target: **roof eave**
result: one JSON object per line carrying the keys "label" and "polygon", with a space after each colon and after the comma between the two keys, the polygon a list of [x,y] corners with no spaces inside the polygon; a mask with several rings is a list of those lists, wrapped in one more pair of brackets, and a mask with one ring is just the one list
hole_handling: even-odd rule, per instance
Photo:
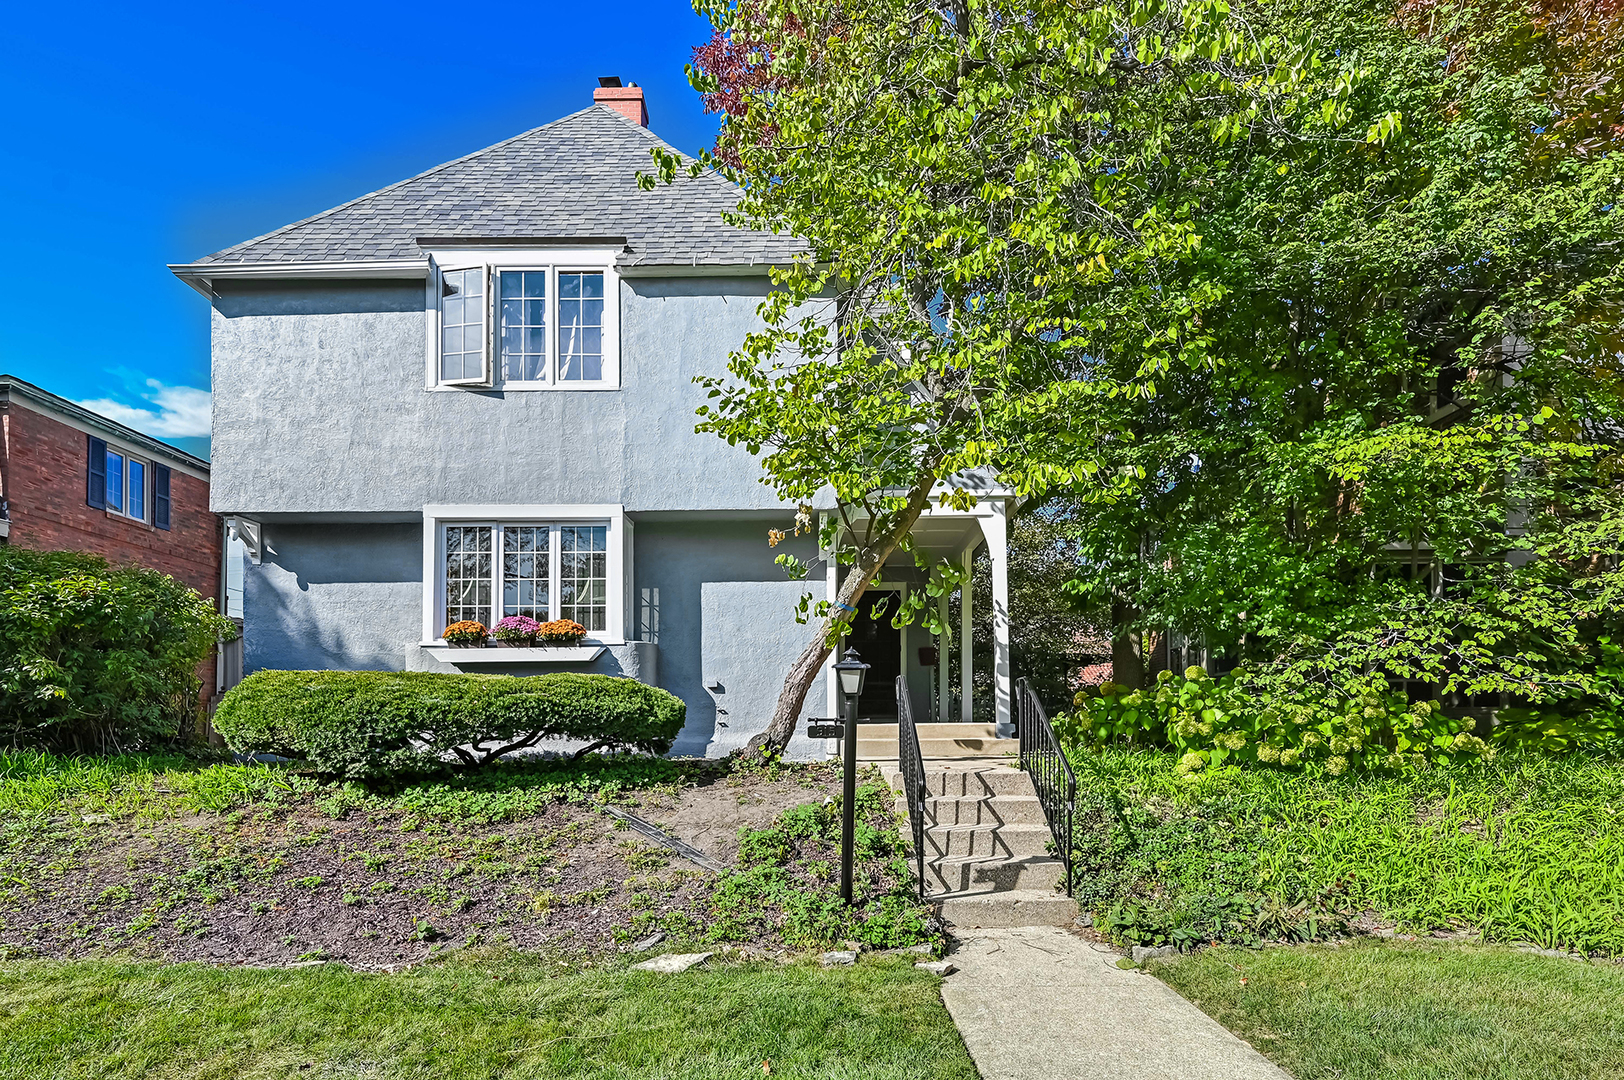
{"label": "roof eave", "polygon": [[121,441],[146,451],[156,457],[165,456],[208,477],[211,467],[209,462],[157,438],[138,431],[15,376],[0,374],[0,400],[8,400],[15,396],[87,427],[95,427],[113,435]]}
{"label": "roof eave", "polygon": [[168,268],[179,278],[206,297],[217,298],[214,282],[224,280],[334,280],[425,279],[431,270],[427,255],[408,259],[378,260],[345,260],[290,262],[259,262],[170,264]]}

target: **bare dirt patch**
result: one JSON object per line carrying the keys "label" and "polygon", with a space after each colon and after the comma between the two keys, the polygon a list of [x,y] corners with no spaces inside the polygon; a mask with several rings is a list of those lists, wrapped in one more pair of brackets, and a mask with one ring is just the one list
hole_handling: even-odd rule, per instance
{"label": "bare dirt patch", "polygon": [[[310,792],[231,813],[119,819],[77,814],[0,823],[0,953],[74,957],[109,952],[219,963],[278,964],[333,960],[370,968],[412,963],[445,948],[504,943],[525,949],[594,953],[613,950],[659,929],[678,937],[696,934],[708,916],[713,875],[628,830],[590,799],[561,797],[515,817],[490,823],[407,813],[385,801],[357,809]],[[616,801],[725,863],[734,861],[739,827],[765,827],[788,806],[822,801],[839,788],[832,768],[814,766],[778,771],[697,771],[690,781],[622,794]],[[743,944],[778,945],[766,936]]]}

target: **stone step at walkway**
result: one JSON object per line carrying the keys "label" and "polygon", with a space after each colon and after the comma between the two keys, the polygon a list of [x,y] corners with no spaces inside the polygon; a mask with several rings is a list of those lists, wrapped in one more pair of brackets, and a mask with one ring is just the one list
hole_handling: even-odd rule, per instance
{"label": "stone step at walkway", "polygon": [[[1017,754],[1019,750],[1018,740],[998,737],[997,725],[978,723],[923,723],[917,725],[922,756],[927,760],[983,757],[996,759]],[[857,751],[860,761],[895,761],[898,756],[898,725],[880,723],[859,725]]]}
{"label": "stone step at walkway", "polygon": [[[1064,863],[1046,853],[1051,834],[1029,776],[1006,763],[962,758],[950,762],[926,761],[928,796],[924,805],[924,866],[926,890],[946,921],[957,927],[1067,926],[1077,918],[1076,902],[1057,890],[1063,885]],[[907,802],[901,791],[901,774],[893,763],[885,771],[888,782],[899,791],[897,809],[906,814]]]}

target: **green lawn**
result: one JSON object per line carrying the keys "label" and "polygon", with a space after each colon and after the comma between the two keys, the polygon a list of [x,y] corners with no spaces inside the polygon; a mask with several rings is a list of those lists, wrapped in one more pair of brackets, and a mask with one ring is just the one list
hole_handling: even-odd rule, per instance
{"label": "green lawn", "polygon": [[99,961],[16,961],[0,963],[0,1076],[55,1078],[445,1077],[742,1078],[769,1075],[786,1077],[975,1079],[976,1072],[941,1001],[936,977],[914,970],[911,960],[878,959],[850,969],[732,964],[670,977],[610,968],[572,970],[518,953],[451,958],[396,974],[361,973],[339,966],[275,970]]}
{"label": "green lawn", "polygon": [[1624,967],[1534,955],[1500,947],[1380,943],[1364,943],[1335,948],[1319,946],[1252,950],[1218,946],[1191,956],[1151,964],[1151,971],[1301,1080],[1586,1080],[1624,1077]]}

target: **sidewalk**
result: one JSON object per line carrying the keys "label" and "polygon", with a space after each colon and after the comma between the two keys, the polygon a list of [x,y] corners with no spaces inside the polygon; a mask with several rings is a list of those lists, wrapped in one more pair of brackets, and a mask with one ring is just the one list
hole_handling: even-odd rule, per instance
{"label": "sidewalk", "polygon": [[1117,955],[1053,926],[964,931],[948,957],[960,970],[943,981],[943,998],[984,1080],[1127,1080],[1291,1080],[1287,1074],[1157,979],[1135,971],[1115,968]]}

